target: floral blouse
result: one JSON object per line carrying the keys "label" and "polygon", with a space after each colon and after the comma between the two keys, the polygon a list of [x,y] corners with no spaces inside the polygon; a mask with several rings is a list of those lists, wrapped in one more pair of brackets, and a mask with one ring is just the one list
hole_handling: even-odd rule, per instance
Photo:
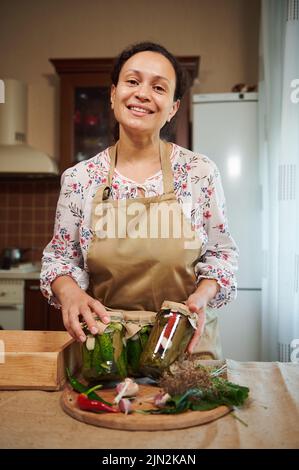
{"label": "floral blouse", "polygon": [[[220,307],[236,297],[236,276],[238,251],[237,247],[228,230],[225,208],[225,201],[219,172],[215,164],[206,156],[192,152],[172,143],[171,161],[174,179],[174,191],[185,215],[192,225],[202,243],[202,254],[195,268],[197,283],[204,278],[215,279],[221,288],[213,300],[209,303],[209,307]],[[107,182],[110,160],[108,149],[87,160],[79,163],[64,172],[61,179],[61,189],[57,207],[53,238],[45,248],[43,254],[41,276],[41,290],[50,303],[60,307],[51,290],[51,284],[59,275],[70,275],[84,291],[88,288],[89,278],[87,263],[88,248],[93,236],[91,228],[91,218],[92,200],[100,185]],[[144,197],[163,195],[163,179],[161,170],[147,179],[141,184],[123,176],[115,169],[112,179],[111,199],[140,198],[139,188],[144,191]]]}

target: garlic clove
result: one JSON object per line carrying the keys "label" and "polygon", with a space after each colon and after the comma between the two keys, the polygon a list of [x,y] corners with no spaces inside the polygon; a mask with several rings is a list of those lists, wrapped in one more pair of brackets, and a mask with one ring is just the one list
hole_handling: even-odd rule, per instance
{"label": "garlic clove", "polygon": [[86,346],[87,350],[91,351],[94,350],[95,346],[95,337],[92,335],[88,335],[86,341]]}
{"label": "garlic clove", "polygon": [[120,411],[126,414],[132,413],[132,405],[129,399],[126,398],[122,398],[119,402],[118,406],[119,406]]}
{"label": "garlic clove", "polygon": [[167,393],[161,392],[154,397],[154,402],[155,406],[160,407],[166,406],[165,405],[166,403],[170,397],[171,396]]}
{"label": "garlic clove", "polygon": [[126,378],[124,381],[119,383],[116,387],[117,396],[115,397],[114,402],[117,403],[121,400],[122,397],[132,397],[137,395],[139,391],[139,387],[137,383],[133,380],[130,378]]}

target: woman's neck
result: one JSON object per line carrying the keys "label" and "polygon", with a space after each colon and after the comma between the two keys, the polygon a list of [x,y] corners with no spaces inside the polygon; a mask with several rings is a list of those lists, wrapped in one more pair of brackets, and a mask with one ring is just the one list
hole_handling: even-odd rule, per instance
{"label": "woman's neck", "polygon": [[122,165],[145,164],[152,164],[160,162],[160,140],[159,136],[130,136],[123,132],[121,132],[120,137],[118,144],[117,155],[117,163]]}

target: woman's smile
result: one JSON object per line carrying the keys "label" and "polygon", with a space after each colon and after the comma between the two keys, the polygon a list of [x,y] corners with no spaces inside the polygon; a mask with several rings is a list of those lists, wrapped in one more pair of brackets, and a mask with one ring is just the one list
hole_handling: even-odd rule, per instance
{"label": "woman's smile", "polygon": [[142,116],[142,117],[153,113],[155,112],[150,109],[139,105],[128,105],[127,107],[132,113],[133,114],[137,116]]}

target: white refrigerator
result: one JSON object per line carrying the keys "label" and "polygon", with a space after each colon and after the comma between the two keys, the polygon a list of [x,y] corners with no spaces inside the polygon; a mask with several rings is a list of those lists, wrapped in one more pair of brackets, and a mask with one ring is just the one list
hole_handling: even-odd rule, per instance
{"label": "white refrigerator", "polygon": [[238,246],[240,253],[237,276],[238,286],[237,299],[226,306],[219,309],[219,317],[223,351],[224,357],[242,361],[260,361],[261,317],[261,288],[262,266],[261,231],[261,190],[259,180],[258,141],[258,112],[257,108],[258,98],[257,93],[226,93],[224,94],[197,94],[192,97],[192,124],[193,150],[206,155],[216,163],[220,172],[226,200],[229,229]]}

